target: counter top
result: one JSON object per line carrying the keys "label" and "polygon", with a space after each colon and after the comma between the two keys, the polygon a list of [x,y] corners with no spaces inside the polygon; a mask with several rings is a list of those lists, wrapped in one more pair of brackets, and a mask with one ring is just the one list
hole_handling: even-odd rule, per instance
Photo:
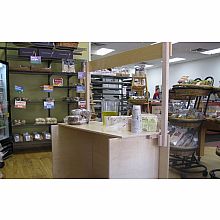
{"label": "counter top", "polygon": [[149,137],[156,136],[160,133],[158,132],[147,132],[143,131],[140,133],[132,133],[128,131],[115,130],[110,130],[102,125],[102,122],[91,121],[89,124],[75,125],[69,125],[65,123],[60,123],[57,125],[73,129],[77,129],[85,131],[99,134],[117,138],[121,138],[138,137],[144,136]]}

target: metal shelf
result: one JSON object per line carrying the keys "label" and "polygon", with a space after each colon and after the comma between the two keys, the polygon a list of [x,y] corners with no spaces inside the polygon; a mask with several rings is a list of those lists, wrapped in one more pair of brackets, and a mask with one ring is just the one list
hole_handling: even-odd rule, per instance
{"label": "metal shelf", "polygon": [[[15,55],[8,55],[7,58],[8,60],[23,61],[30,61],[30,57],[19,56]],[[42,56],[42,61],[52,61],[59,62],[63,60],[60,58],[43,58]],[[87,61],[88,60],[80,59],[74,59],[72,60],[83,62]],[[82,54],[78,54],[76,55],[80,55]]]}
{"label": "metal shelf", "polygon": [[[56,124],[41,124],[29,123],[25,123],[27,124],[17,125],[12,125],[13,128],[22,127],[33,127],[37,126],[38,127],[45,126],[58,125]],[[60,122],[59,122],[57,123],[62,123]]]}
{"label": "metal shelf", "polygon": [[98,78],[108,78],[123,79],[131,79],[132,81],[132,77],[128,76],[121,76],[107,75],[101,75],[91,74],[91,78],[95,77]]}
{"label": "metal shelf", "polygon": [[94,90],[121,90],[124,88],[115,88],[101,87],[93,87]]}
{"label": "metal shelf", "polygon": [[91,84],[115,84],[118,85],[116,84],[121,85],[132,84],[129,82],[110,82],[96,81],[91,81]]}
{"label": "metal shelf", "polygon": [[77,73],[73,72],[45,72],[31,71],[27,71],[13,70],[9,70],[10,74],[16,74],[31,75],[53,75],[68,76],[77,76]]}

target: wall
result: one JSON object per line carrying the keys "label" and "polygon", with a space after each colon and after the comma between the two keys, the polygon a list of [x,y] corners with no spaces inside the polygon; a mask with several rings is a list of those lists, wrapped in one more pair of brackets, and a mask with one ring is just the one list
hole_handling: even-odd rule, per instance
{"label": "wall", "polygon": [[[214,57],[206,59],[178,64],[174,64],[170,65],[170,78],[169,85],[171,89],[172,85],[176,84],[180,77],[184,75],[188,75],[193,79],[198,77],[203,79],[208,76],[212,76],[215,80],[215,86],[220,86],[220,56],[216,56],[218,57]],[[151,69],[147,71],[148,81],[148,87],[152,98],[155,89],[155,85],[161,85],[162,83],[162,69],[160,68],[154,68],[156,69]]]}

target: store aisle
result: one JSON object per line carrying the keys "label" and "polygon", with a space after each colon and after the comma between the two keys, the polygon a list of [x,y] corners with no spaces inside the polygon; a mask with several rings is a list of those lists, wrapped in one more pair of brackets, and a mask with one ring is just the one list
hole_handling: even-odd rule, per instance
{"label": "store aisle", "polygon": [[4,177],[2,178],[7,179],[14,178],[31,179],[52,178],[52,153],[50,152],[39,152],[35,153],[25,153],[15,154],[9,158],[5,161],[5,166],[2,170]]}

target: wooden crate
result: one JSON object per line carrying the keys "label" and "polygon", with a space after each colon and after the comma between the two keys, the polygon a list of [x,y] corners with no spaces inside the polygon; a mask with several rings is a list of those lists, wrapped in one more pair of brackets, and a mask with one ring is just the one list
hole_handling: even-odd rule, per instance
{"label": "wooden crate", "polygon": [[78,48],[78,46],[79,42],[56,42],[55,45],[58,46],[63,47],[67,47]]}

